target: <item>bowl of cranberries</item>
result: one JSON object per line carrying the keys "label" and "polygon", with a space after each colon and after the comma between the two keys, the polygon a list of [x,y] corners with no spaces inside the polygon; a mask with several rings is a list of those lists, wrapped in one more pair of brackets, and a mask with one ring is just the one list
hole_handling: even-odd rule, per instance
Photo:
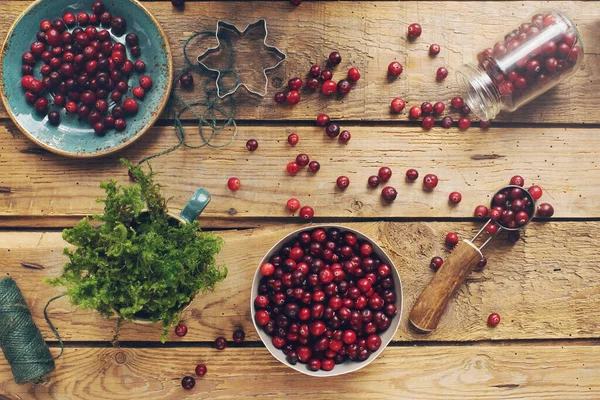
{"label": "bowl of cranberries", "polygon": [[106,0],[38,0],[28,7],[10,28],[1,53],[0,95],[11,119],[28,138],[49,151],[71,157],[95,157],[115,152],[132,143],[143,135],[159,117],[167,102],[172,84],[172,61],[168,41],[162,29],[152,15],[138,1]]}
{"label": "bowl of cranberries", "polygon": [[309,226],[290,233],[273,246],[261,261],[254,277],[251,295],[251,312],[254,325],[264,344],[275,358],[297,371],[313,376],[335,376],[355,371],[367,365],[379,355],[393,338],[399,326],[402,309],[402,287],[399,275],[391,259],[374,241],[354,229],[335,225]]}

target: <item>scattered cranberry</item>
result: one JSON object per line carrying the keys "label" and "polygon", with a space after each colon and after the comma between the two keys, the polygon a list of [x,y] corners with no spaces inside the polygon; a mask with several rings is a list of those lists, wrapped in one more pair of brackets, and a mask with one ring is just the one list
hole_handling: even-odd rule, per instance
{"label": "scattered cranberry", "polygon": [[228,188],[232,191],[236,191],[240,189],[241,183],[239,179],[235,177],[231,177],[228,181],[227,184]]}
{"label": "scattered cranberry", "polygon": [[317,126],[324,127],[325,127],[329,124],[330,120],[329,116],[325,114],[319,114],[316,120]]}
{"label": "scattered cranberry", "polygon": [[243,343],[245,339],[245,333],[243,330],[239,329],[237,331],[236,329],[233,333],[232,340],[233,338],[234,343],[239,344]]}
{"label": "scattered cranberry", "polygon": [[420,36],[422,32],[422,29],[420,25],[416,23],[415,23],[408,25],[408,37],[412,39],[416,38]]}
{"label": "scattered cranberry", "polygon": [[388,167],[381,167],[378,172],[378,177],[382,180],[380,181],[387,182],[392,176],[392,170]]}
{"label": "scattered cranberry", "polygon": [[538,199],[542,197],[543,192],[540,186],[532,185],[528,190],[531,195],[533,199],[537,201]]}
{"label": "scattered cranberry", "polygon": [[48,120],[50,124],[57,126],[60,124],[60,114],[56,111],[50,111],[52,112],[48,113]]}
{"label": "scattered cranberry", "polygon": [[405,101],[401,98],[394,98],[391,103],[391,108],[393,112],[398,113],[402,111],[405,107]]}
{"label": "scattered cranberry", "polygon": [[308,206],[304,206],[300,211],[300,215],[302,219],[308,220],[313,218],[314,214],[314,211],[312,207]]}
{"label": "scattered cranberry", "polygon": [[350,182],[349,178],[345,176],[341,176],[337,178],[336,183],[337,187],[342,190],[346,189],[349,186]]}
{"label": "scattered cranberry", "polygon": [[341,132],[339,136],[339,141],[342,143],[347,143],[350,141],[351,137],[351,135],[349,131],[345,130]]}
{"label": "scattered cranberry", "polygon": [[315,91],[319,88],[320,84],[317,78],[308,78],[306,81],[306,87],[310,89],[311,90]]}
{"label": "scattered cranberry", "polygon": [[469,128],[471,124],[471,122],[469,118],[463,117],[458,120],[458,126],[460,130],[465,130]]}
{"label": "scattered cranberry", "polygon": [[[193,87],[193,77],[190,73],[186,72],[187,73],[184,73],[179,77],[179,81],[182,87],[186,88],[190,88]],[[142,64],[137,64],[142,60],[139,60],[134,64],[136,71],[141,72],[146,69],[144,64],[143,69],[141,65]],[[142,69],[142,71],[139,70]]]}
{"label": "scattered cranberry", "polygon": [[442,102],[437,102],[433,105],[432,110],[434,115],[441,115],[445,109],[445,104]]}
{"label": "scattered cranberry", "polygon": [[433,128],[435,124],[435,119],[431,116],[427,116],[423,118],[422,123],[422,128],[426,130],[429,130]]}
{"label": "scattered cranberry", "polygon": [[490,235],[494,235],[498,232],[499,228],[498,224],[497,224],[494,222],[489,222],[491,223],[487,224],[485,228],[486,232],[490,234]]}
{"label": "scattered cranberry", "polygon": [[304,154],[299,154],[296,158],[296,162],[299,166],[303,166],[301,167],[308,165],[310,160],[308,155]]}
{"label": "scattered cranberry", "polygon": [[35,110],[39,113],[41,114],[45,114],[48,110],[49,104],[48,100],[46,98],[40,97],[35,101],[34,106]]}
{"label": "scattered cranberry", "polygon": [[123,103],[123,107],[127,113],[133,114],[137,113],[138,109],[138,105],[135,99],[131,98],[127,98]]}
{"label": "scattered cranberry", "polygon": [[331,53],[330,54],[328,58],[329,61],[332,66],[336,66],[341,63],[342,59],[342,58],[339,52],[335,51]]}
{"label": "scattered cranberry", "polygon": [[288,134],[288,142],[291,146],[295,146],[299,141],[299,138],[297,134],[293,133],[292,132],[289,136]]}
{"label": "scattered cranberry", "polygon": [[418,106],[412,106],[409,112],[410,118],[414,119],[418,119],[421,117],[422,113],[422,111],[420,107]]}
{"label": "scattered cranberry", "polygon": [[510,185],[520,186],[523,187],[524,185],[524,178],[518,175],[516,175],[512,177],[510,181]]}
{"label": "scattered cranberry", "polygon": [[368,178],[368,186],[374,188],[378,186],[379,186],[380,180],[379,176],[373,175]]}
{"label": "scattered cranberry", "polygon": [[300,95],[298,91],[296,90],[290,90],[285,96],[285,102],[286,100],[287,104],[292,105],[298,104],[300,100]]}
{"label": "scattered cranberry", "polygon": [[446,242],[448,246],[454,246],[457,244],[458,244],[459,239],[457,234],[453,232],[451,232],[446,235]]}
{"label": "scattered cranberry", "polygon": [[359,69],[355,67],[351,67],[353,68],[350,68],[347,75],[349,80],[355,82],[359,80],[361,76]]}
{"label": "scattered cranberry", "polygon": [[453,121],[452,117],[448,116],[446,116],[442,118],[441,122],[441,126],[446,129],[450,128],[452,126],[453,122]]}
{"label": "scattered cranberry", "polygon": [[449,196],[449,201],[454,204],[456,204],[460,203],[462,199],[462,195],[458,192],[451,192]]}
{"label": "scattered cranberry", "polygon": [[327,81],[332,80],[333,76],[333,74],[331,70],[325,69],[326,70],[322,70],[320,77],[323,82]]}
{"label": "scattered cranberry", "polygon": [[331,138],[334,138],[338,136],[340,132],[340,126],[334,123],[332,123],[328,125],[327,126],[325,130],[326,134]]}
{"label": "scattered cranberry", "polygon": [[388,67],[388,75],[395,77],[399,76],[403,71],[403,67],[402,66],[399,62],[395,61],[391,63],[390,63]]}
{"label": "scattered cranberry", "polygon": [[464,102],[462,98],[460,97],[453,97],[451,100],[451,104],[452,108],[459,109],[463,107],[464,106]]}
{"label": "scattered cranberry", "polygon": [[444,67],[439,67],[437,71],[436,72],[436,79],[439,81],[443,81],[448,75],[448,70]]}
{"label": "scattered cranberry", "polygon": [[413,182],[417,179],[419,175],[417,170],[413,169],[408,169],[406,172],[406,179],[411,182]]}
{"label": "scattered cranberry", "polygon": [[487,259],[486,257],[482,257],[478,263],[477,263],[476,268],[479,272],[480,271],[487,265]]}
{"label": "scattered cranberry", "polygon": [[340,95],[344,95],[348,94],[351,90],[352,87],[351,86],[348,80],[342,80],[338,82],[337,87],[337,91]]}
{"label": "scattered cranberry", "polygon": [[432,189],[436,187],[438,183],[438,179],[436,175],[432,174],[427,174],[426,176],[425,174],[423,181],[423,185],[428,189]]}
{"label": "scattered cranberry", "polygon": [[296,175],[299,171],[299,166],[297,162],[293,161],[291,162],[289,162],[286,167],[287,172],[291,175]]}
{"label": "scattered cranberry", "polygon": [[384,187],[381,193],[382,198],[388,202],[392,202],[396,199],[397,195],[397,191],[393,187],[389,186],[385,186],[387,187]]}
{"label": "scattered cranberry", "polygon": [[421,105],[421,109],[422,115],[430,115],[433,111],[433,105],[429,102],[423,102]]}
{"label": "scattered cranberry", "polygon": [[218,337],[215,341],[214,345],[217,350],[224,350],[227,346],[227,340],[223,337]]}
{"label": "scattered cranberry", "polygon": [[309,170],[314,173],[318,172],[320,169],[320,164],[316,161],[311,161],[308,166]]}
{"label": "scattered cranberry", "polygon": [[331,80],[326,80],[328,81],[323,82],[321,89],[322,93],[326,95],[331,95],[335,93],[337,89],[337,84]]}
{"label": "scattered cranberry", "polygon": [[431,259],[430,266],[434,271],[436,271],[442,266],[443,262],[444,262],[442,258],[438,256],[436,256]]}
{"label": "scattered cranberry", "polygon": [[183,376],[181,383],[182,387],[186,390],[191,390],[194,388],[195,384],[195,380],[193,377],[189,376],[185,376],[184,378]]}
{"label": "scattered cranberry", "polygon": [[175,328],[175,332],[176,336],[181,337],[185,336],[186,335],[188,330],[186,326],[180,323]]}
{"label": "scattered cranberry", "polygon": [[500,322],[500,315],[497,313],[493,313],[489,315],[488,320],[488,325],[492,327],[493,327],[497,326]]}
{"label": "scattered cranberry", "polygon": [[431,44],[429,48],[429,53],[431,56],[435,56],[439,54],[440,52],[440,46],[436,44]]}
{"label": "scattered cranberry", "polygon": [[205,364],[198,364],[195,369],[195,373],[200,377],[204,377],[205,376],[207,372],[207,368]]}
{"label": "scattered cranberry", "polygon": [[274,98],[275,102],[279,104],[283,104],[286,100],[286,96],[285,93],[280,91],[275,93]]}
{"label": "scattered cranberry", "polygon": [[302,87],[303,81],[302,83],[302,79],[295,77],[297,78],[293,78],[288,81],[288,88],[291,90],[298,90]]}
{"label": "scattered cranberry", "polygon": [[136,86],[132,91],[133,95],[137,98],[141,100],[144,98],[145,94],[145,90],[140,86]]}
{"label": "scattered cranberry", "polygon": [[474,215],[477,218],[485,218],[487,217],[489,213],[489,208],[484,205],[479,205],[475,208]]}
{"label": "scattered cranberry", "polygon": [[321,68],[320,66],[315,64],[311,66],[309,73],[312,77],[317,78],[321,75]]}
{"label": "scattered cranberry", "polygon": [[300,203],[296,198],[292,198],[288,200],[286,204],[287,209],[291,211],[297,211],[300,207]]}
{"label": "scattered cranberry", "polygon": [[545,218],[549,218],[553,216],[554,212],[553,206],[548,203],[543,203],[538,206],[537,211],[537,215],[540,217]]}
{"label": "scattered cranberry", "polygon": [[491,121],[486,121],[482,120],[481,122],[480,120],[480,127],[482,130],[486,130],[489,129],[490,125],[491,125]]}

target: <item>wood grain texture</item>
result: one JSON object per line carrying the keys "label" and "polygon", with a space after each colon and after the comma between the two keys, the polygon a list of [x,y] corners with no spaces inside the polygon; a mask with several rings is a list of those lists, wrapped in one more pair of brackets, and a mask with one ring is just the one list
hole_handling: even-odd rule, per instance
{"label": "wood grain texture", "polygon": [[[505,2],[445,2],[443,7],[432,7],[430,2],[305,2],[298,8],[284,2],[195,2],[187,4],[183,12],[173,8],[168,1],[144,3],[161,23],[170,39],[176,70],[183,65],[182,47],[185,39],[195,31],[215,29],[217,20],[224,19],[241,27],[260,18],[268,18],[269,40],[289,55],[288,61],[269,75],[269,94],[262,102],[245,94],[238,95],[238,119],[270,120],[310,120],[323,110],[336,118],[363,120],[406,120],[406,113],[396,117],[389,114],[389,104],[392,97],[402,96],[411,106],[425,101],[448,101],[458,93],[454,79],[448,79],[442,83],[435,82],[435,72],[439,66],[447,66],[452,73],[463,63],[472,61],[476,53],[541,8],[547,8],[549,4],[539,1],[512,2],[508,8]],[[550,5],[571,16],[578,25],[585,44],[585,58],[583,68],[572,79],[518,112],[502,115],[498,120],[507,121],[557,123],[600,123],[598,113],[590,112],[588,106],[600,89],[600,80],[593,78],[600,74],[600,65],[597,61],[600,45],[597,36],[600,2],[556,1]],[[341,79],[350,65],[357,65],[362,71],[362,79],[345,99],[330,99],[303,91],[303,101],[294,108],[277,106],[270,100],[277,89],[294,76],[304,77],[312,63],[323,63],[331,50],[339,50],[344,58],[342,64],[336,68],[334,79]],[[261,82],[251,72],[261,70],[267,57],[257,58],[255,52],[240,50],[236,62],[243,74],[242,78],[254,82]],[[11,23],[29,3],[21,1],[2,1],[0,5],[0,39],[4,39]],[[391,82],[386,78],[387,65],[395,59],[403,63],[405,71],[399,81]],[[405,29],[411,22],[419,22],[423,27],[423,35],[414,43],[407,43]],[[203,39],[189,49],[194,57],[215,44],[215,39]],[[443,51],[434,59],[429,58],[427,48],[432,43],[439,43]],[[481,14],[493,16],[482,23]],[[197,92],[188,98],[199,100]],[[0,116],[6,116],[6,111],[0,108]]]}
{"label": "wood grain texture", "polygon": [[[597,338],[600,331],[600,266],[592,260],[600,260],[600,249],[593,233],[600,229],[600,222],[530,223],[521,241],[512,246],[503,235],[490,243],[484,252],[489,261],[484,271],[472,273],[454,296],[436,331],[428,335],[416,334],[408,325],[407,315],[418,295],[433,276],[428,264],[433,255],[448,256],[443,240],[447,232],[454,231],[462,238],[470,238],[480,224],[450,222],[440,223],[396,223],[345,224],[368,235],[381,245],[395,263],[403,282],[404,294],[404,315],[395,339],[403,341],[426,340],[454,341],[571,338]],[[219,262],[229,266],[229,275],[214,291],[198,297],[182,317],[189,329],[188,335],[181,339],[170,333],[168,341],[212,341],[219,336],[230,337],[234,330],[242,326],[249,340],[259,340],[252,325],[249,307],[251,282],[258,264],[270,247],[286,234],[299,227],[291,225],[274,225],[261,229],[218,232],[227,244],[219,256]],[[21,232],[1,231],[0,236],[0,270],[14,278],[22,290],[37,324],[47,338],[53,337],[42,317],[42,310],[48,299],[60,292],[59,288],[51,288],[41,283],[44,278],[58,275],[66,258],[61,254],[64,245],[59,232]],[[116,320],[106,320],[94,312],[81,310],[69,305],[66,298],[52,303],[50,315],[63,338],[68,341],[108,341],[113,338]],[[120,338],[124,341],[159,341],[161,327],[124,324]],[[496,311],[502,316],[502,323],[494,329],[486,327],[487,316]],[[44,270],[23,269],[21,262],[35,263],[44,266]]]}
{"label": "wood grain texture", "polygon": [[[472,217],[476,204],[489,204],[492,195],[515,174],[523,175],[527,185],[540,184],[546,192],[541,200],[553,204],[557,217],[600,217],[600,192],[595,184],[599,176],[596,149],[600,148],[600,129],[531,128],[525,131],[511,128],[494,128],[484,133],[477,128],[465,132],[437,128],[425,133],[419,128],[401,127],[349,126],[342,124],[354,136],[346,146],[326,137],[322,128],[249,126],[241,127],[234,143],[223,149],[181,149],[151,161],[154,170],[159,172],[158,181],[166,185],[164,195],[172,198],[170,204],[173,209],[180,209],[199,186],[205,186],[214,197],[201,218],[218,218],[226,226],[248,226],[247,219],[260,217],[279,218],[293,216],[284,206],[291,196],[315,208],[316,218]],[[0,218],[1,226],[10,226],[15,218],[57,217],[56,226],[64,226],[64,217],[80,217],[103,209],[96,199],[103,196],[98,182],[114,179],[127,184],[128,178],[118,159],[124,157],[134,161],[172,146],[177,141],[172,127],[155,127],[133,147],[114,156],[82,161],[66,159],[41,150],[19,133],[11,123],[0,124],[0,186],[11,187],[11,192],[0,193]],[[380,189],[368,189],[366,180],[385,164],[395,173],[389,183],[400,192],[398,199],[392,205],[381,201]],[[321,163],[321,170],[314,175],[305,168],[296,176],[288,176],[284,167],[301,152]],[[432,192],[422,190],[422,176],[434,172],[441,181]],[[340,174],[348,176],[352,184],[343,192],[336,188],[335,181]],[[230,176],[240,177],[242,184],[240,191],[232,192],[225,186]],[[407,168],[419,169],[420,179],[414,183],[405,182],[404,174]],[[463,201],[453,208],[448,202],[448,194],[455,190],[462,193]],[[300,135],[300,143],[293,148],[285,141],[290,130]],[[245,144],[250,137],[259,140],[259,149],[254,152],[246,151]],[[197,132],[192,127],[188,129],[191,144],[198,144]]]}
{"label": "wood grain texture", "polygon": [[[3,398],[40,400],[53,399],[74,399],[115,400],[136,398],[153,399],[257,399],[307,399],[343,398],[348,399],[525,399],[597,399],[600,388],[600,348],[596,346],[531,346],[507,345],[503,346],[448,347],[390,347],[377,359],[363,369],[352,374],[322,379],[307,376],[291,370],[277,361],[263,348],[228,348],[222,352],[207,348],[145,349],[103,349],[69,348],[57,363],[57,368],[46,385],[15,385],[5,360],[0,360],[0,394]],[[186,392],[179,383],[185,374],[195,376],[193,369],[198,362],[207,363],[208,371],[204,378],[198,378],[194,389]]]}

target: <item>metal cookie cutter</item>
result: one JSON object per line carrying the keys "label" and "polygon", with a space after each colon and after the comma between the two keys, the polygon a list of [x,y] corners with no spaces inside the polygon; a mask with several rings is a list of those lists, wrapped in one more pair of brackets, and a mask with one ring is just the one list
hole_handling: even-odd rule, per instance
{"label": "metal cookie cutter", "polygon": [[[199,64],[209,71],[217,73],[216,83],[217,91],[217,96],[222,99],[234,93],[242,86],[250,93],[264,98],[268,89],[268,81],[267,72],[276,68],[287,58],[286,54],[281,51],[277,47],[268,45],[267,42],[268,31],[265,19],[260,19],[255,22],[247,25],[245,29],[241,31],[234,25],[221,20],[217,21],[217,27],[215,35],[218,43],[216,47],[209,48],[197,58]],[[202,59],[211,54],[219,51],[221,47],[221,43],[219,39],[219,31],[221,27],[232,31],[241,37],[245,36],[248,31],[256,27],[263,25],[265,33],[263,41],[264,48],[278,55],[282,59],[274,65],[263,69],[263,73],[265,80],[265,87],[263,93],[250,89],[245,83],[239,83],[232,89],[224,94],[221,94],[219,86],[219,81],[221,77],[221,71],[219,70],[210,68],[201,61]]]}

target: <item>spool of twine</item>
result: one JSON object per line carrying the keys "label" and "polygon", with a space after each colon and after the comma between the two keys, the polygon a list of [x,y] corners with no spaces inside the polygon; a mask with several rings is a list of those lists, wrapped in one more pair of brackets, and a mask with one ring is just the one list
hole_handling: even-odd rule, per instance
{"label": "spool of twine", "polygon": [[[15,281],[11,278],[0,279],[0,346],[11,367],[14,379],[17,384],[32,383],[38,383],[55,368],[54,360],[45,341],[42,336],[40,331],[33,321],[23,296]],[[46,320],[57,337],[61,345],[61,352],[57,358],[62,354],[62,343],[55,328],[48,319],[44,308]]]}

